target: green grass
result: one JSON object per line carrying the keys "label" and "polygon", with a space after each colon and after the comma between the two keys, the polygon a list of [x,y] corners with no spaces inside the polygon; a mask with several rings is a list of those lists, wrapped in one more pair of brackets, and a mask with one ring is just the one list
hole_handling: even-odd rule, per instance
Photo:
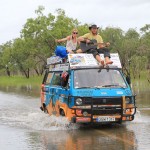
{"label": "green grass", "polygon": [[[31,76],[28,80],[26,77],[22,76],[10,76],[12,77],[4,76],[0,76],[0,86],[4,86],[2,87],[9,86],[14,86],[18,87],[22,86],[31,85],[33,87],[40,87],[41,84],[43,79],[43,76]],[[147,81],[148,77],[148,71],[143,71],[141,72],[141,76],[140,80],[137,76],[135,80],[132,75],[131,78],[132,83],[136,83],[137,81],[141,81],[146,80],[144,81],[149,82]]]}
{"label": "green grass", "polygon": [[142,80],[146,80],[150,78],[150,75],[148,71],[146,70],[147,71],[142,71],[140,74],[140,80],[138,76],[136,76],[135,80],[131,74],[131,79],[134,81]]}
{"label": "green grass", "polygon": [[40,86],[42,82],[43,77],[42,76],[38,76],[30,77],[28,80],[26,77],[20,76],[10,76],[12,77],[4,76],[0,76],[0,86],[17,86],[17,87],[25,85],[30,85],[34,87],[35,86]]}

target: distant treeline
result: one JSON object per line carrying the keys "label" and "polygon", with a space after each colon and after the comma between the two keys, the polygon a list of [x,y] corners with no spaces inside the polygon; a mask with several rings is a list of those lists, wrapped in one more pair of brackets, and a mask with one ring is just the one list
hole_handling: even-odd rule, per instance
{"label": "distant treeline", "polygon": [[[71,30],[74,28],[77,28],[79,32],[79,36],[89,32],[88,28],[90,24],[82,24],[76,19],[71,18],[66,15],[64,10],[60,9],[56,10],[57,13],[55,15],[50,13],[47,15],[43,15],[44,7],[40,5],[36,11],[35,9],[36,18],[29,18],[21,30],[20,34],[20,38],[15,39],[7,42],[0,46],[0,75],[3,75],[7,73],[8,76],[15,75],[23,75],[28,78],[32,75],[42,75],[43,73],[47,58],[53,55],[56,45],[54,38],[59,39],[71,34]],[[150,78],[150,72],[148,71],[150,68],[150,24],[146,24],[145,26],[140,29],[140,33],[137,32],[136,29],[130,29],[125,33],[121,28],[111,27],[107,27],[104,29],[100,29],[99,32],[105,42],[110,42],[111,44],[110,48],[111,52],[118,52],[120,56],[121,62],[126,73],[129,73],[129,65],[133,78],[140,77],[141,71],[147,71],[147,77]]]}

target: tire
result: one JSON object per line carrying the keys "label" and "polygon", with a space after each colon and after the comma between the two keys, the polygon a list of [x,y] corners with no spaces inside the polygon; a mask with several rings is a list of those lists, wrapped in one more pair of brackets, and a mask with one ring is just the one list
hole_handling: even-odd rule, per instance
{"label": "tire", "polygon": [[60,109],[60,114],[61,116],[65,116],[65,113],[63,109]]}

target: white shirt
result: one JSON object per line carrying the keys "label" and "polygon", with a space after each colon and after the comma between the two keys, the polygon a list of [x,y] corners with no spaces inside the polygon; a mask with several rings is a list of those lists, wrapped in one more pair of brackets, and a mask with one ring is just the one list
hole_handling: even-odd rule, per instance
{"label": "white shirt", "polygon": [[77,39],[75,43],[73,41],[72,36],[70,36],[70,40],[67,40],[66,47],[67,50],[76,50],[77,44]]}

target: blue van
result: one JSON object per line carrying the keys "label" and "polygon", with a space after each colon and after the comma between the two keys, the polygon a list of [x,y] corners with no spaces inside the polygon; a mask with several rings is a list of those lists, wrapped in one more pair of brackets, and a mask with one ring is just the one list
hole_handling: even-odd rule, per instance
{"label": "blue van", "polygon": [[[130,86],[123,72],[118,53],[111,53],[111,59],[114,63],[108,66],[103,67],[98,65],[96,60],[92,54],[68,54],[68,61],[64,63],[60,57],[56,56],[47,59],[47,63],[48,62],[41,88],[41,109],[50,115],[63,116],[67,117],[68,120],[73,123],[121,123],[124,121],[132,121],[136,112],[135,100],[135,96],[132,91]],[[101,56],[103,60],[103,55],[101,55]]]}

